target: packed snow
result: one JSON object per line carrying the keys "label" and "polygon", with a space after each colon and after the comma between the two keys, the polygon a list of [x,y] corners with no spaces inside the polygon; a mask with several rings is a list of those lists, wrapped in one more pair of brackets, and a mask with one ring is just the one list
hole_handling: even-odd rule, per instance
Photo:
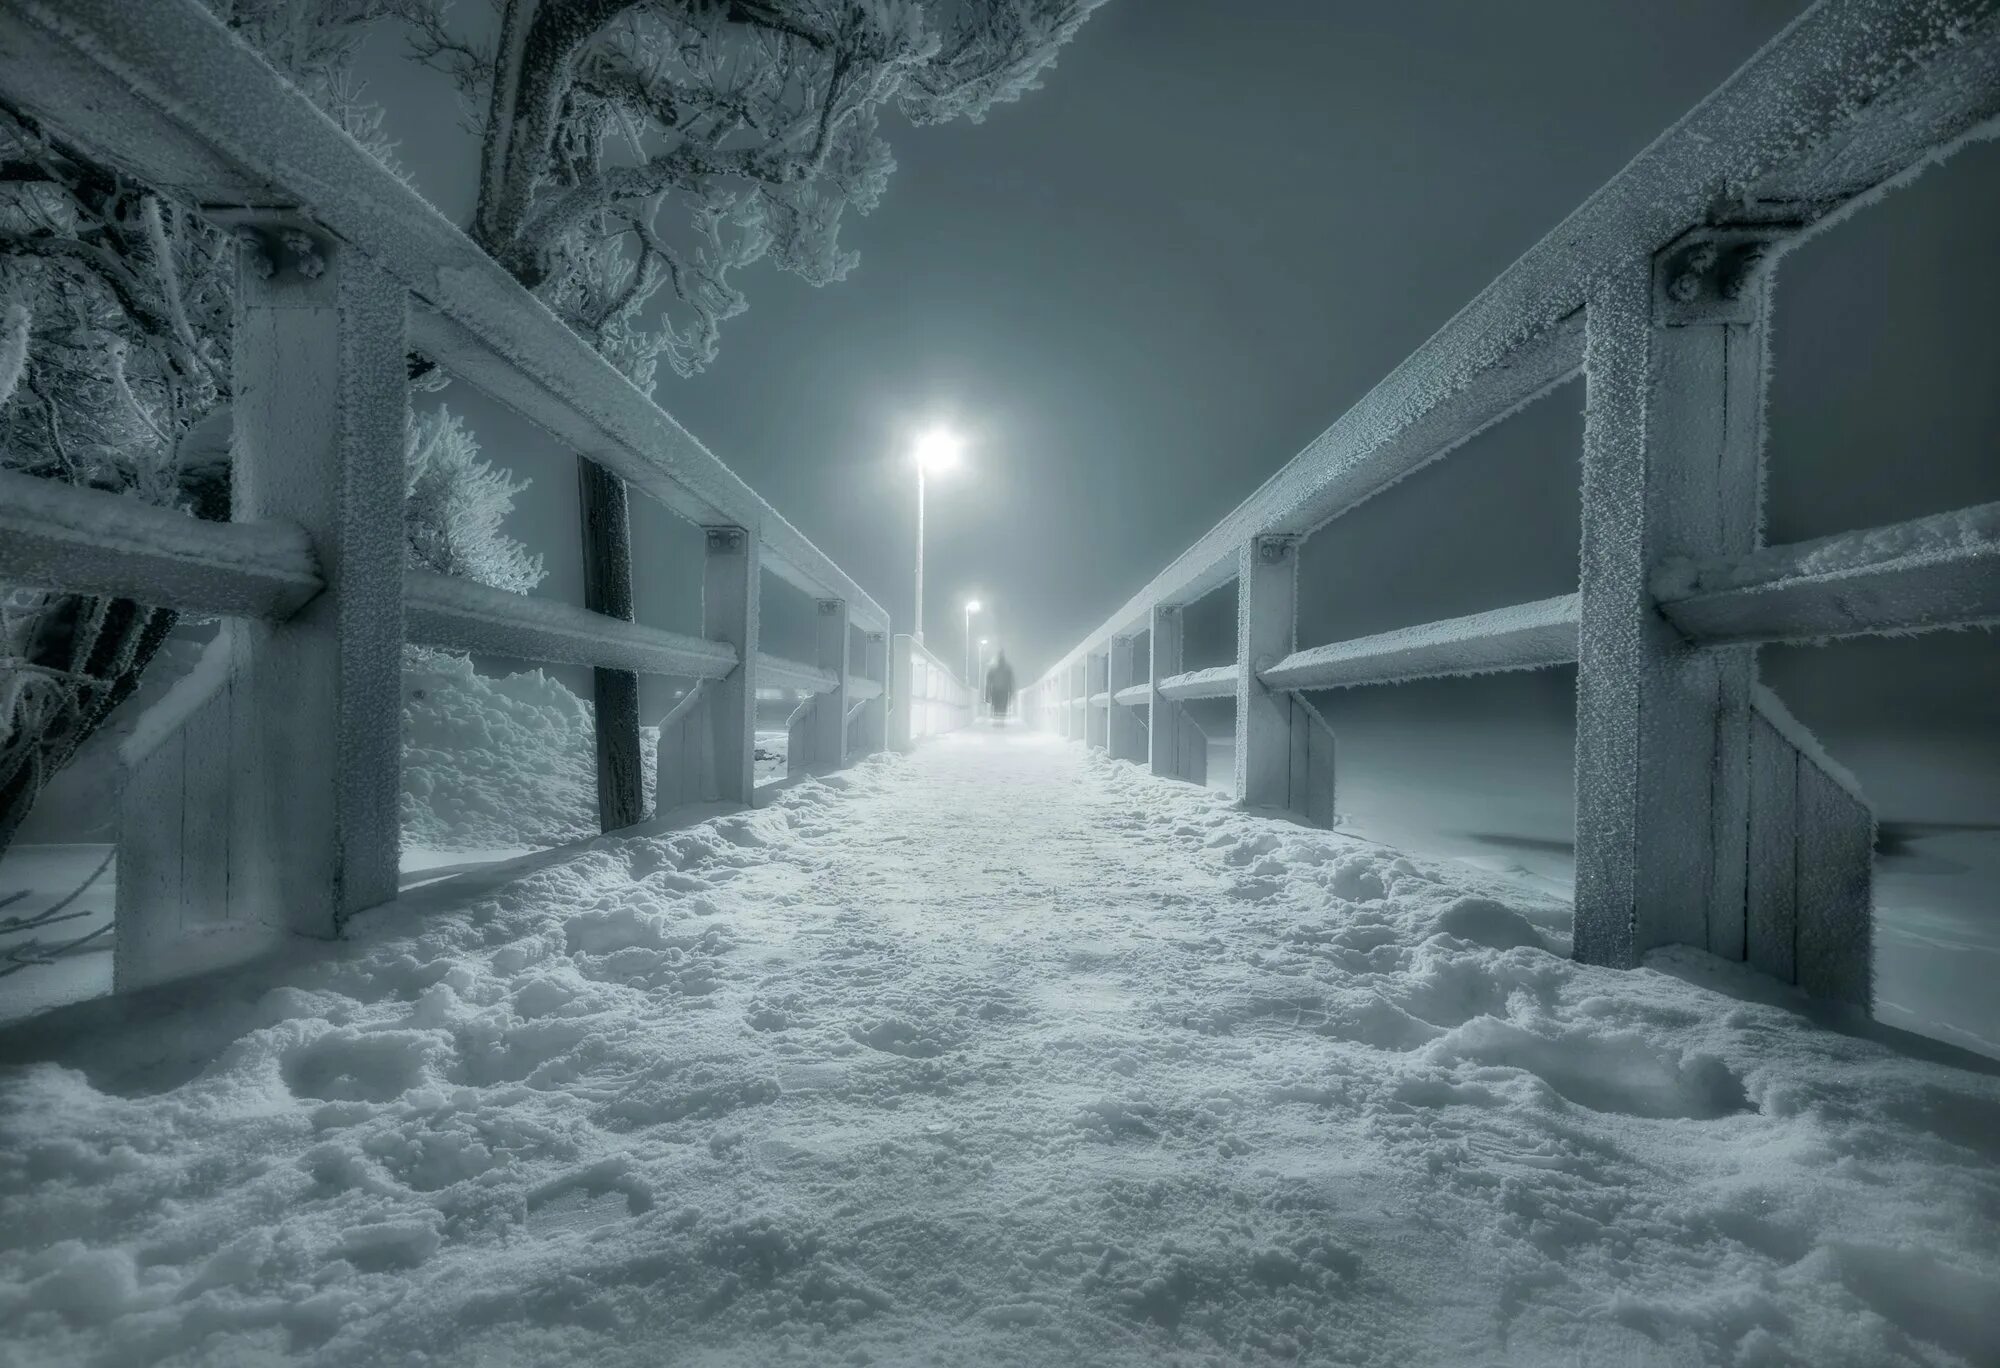
{"label": "packed snow", "polygon": [[[1043,736],[982,729],[776,791],[766,805],[533,856],[475,893],[444,883],[354,923],[350,942],[306,946],[127,1025],[112,1011],[10,1039],[0,1077],[0,1363],[610,1364],[702,1363],[1983,1364],[2000,1353],[2000,1081],[1811,1027],[1791,1006],[1734,999],[1658,969],[1619,974],[1566,959],[1566,903],[1495,875],[1285,823]],[[1685,955],[1662,963],[1698,978],[1729,968]]]}

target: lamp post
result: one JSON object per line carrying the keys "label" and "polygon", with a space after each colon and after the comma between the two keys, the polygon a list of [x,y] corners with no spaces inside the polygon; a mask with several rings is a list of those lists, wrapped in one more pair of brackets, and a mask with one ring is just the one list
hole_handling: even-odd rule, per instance
{"label": "lamp post", "polygon": [[967,669],[966,682],[976,687],[974,677],[975,664],[970,623],[972,615],[981,610],[981,603],[977,598],[967,600],[964,606],[964,635]]}
{"label": "lamp post", "polygon": [[913,456],[917,472],[917,541],[915,591],[914,638],[920,645],[924,640],[923,589],[925,495],[927,474],[943,473],[957,467],[962,442],[956,435],[943,428],[934,428],[918,437]]}
{"label": "lamp post", "polygon": [[983,683],[983,669],[986,658],[986,648],[989,643],[989,638],[979,638],[978,645],[977,667],[981,671],[972,687],[975,695],[974,706],[976,715],[981,705],[985,703]]}

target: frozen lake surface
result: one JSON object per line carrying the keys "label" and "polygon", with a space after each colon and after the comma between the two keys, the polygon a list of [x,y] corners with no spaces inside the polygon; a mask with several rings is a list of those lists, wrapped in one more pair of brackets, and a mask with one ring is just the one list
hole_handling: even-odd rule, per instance
{"label": "frozen lake surface", "polygon": [[0,1363],[599,1364],[722,1363],[1961,1364],[2000,1354],[2000,1081],[1815,1028],[1785,1002],[1736,1001],[1681,978],[1730,973],[1703,957],[1622,975],[1563,958],[1567,902],[1522,880],[1235,811],[1225,799],[1038,736],[980,730],[780,791],[769,806],[489,867],[482,892],[440,881],[328,944],[204,987],[171,1013],[125,1024],[111,1007],[8,1038],[0,1099]]}

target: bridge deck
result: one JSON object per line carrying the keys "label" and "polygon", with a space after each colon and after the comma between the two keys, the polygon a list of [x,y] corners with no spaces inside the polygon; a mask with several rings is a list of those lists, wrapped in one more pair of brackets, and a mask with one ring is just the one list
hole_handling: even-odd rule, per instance
{"label": "bridge deck", "polygon": [[9,1328],[21,1359],[386,1361],[387,1346],[434,1363],[657,1363],[666,1345],[707,1361],[1067,1363],[1250,1362],[1701,1362],[1758,1356],[1762,1336],[1811,1363],[1916,1362],[1912,1339],[1976,1361],[1992,1346],[2000,1267],[1977,1213],[1994,1210],[2000,1082],[1810,1028],[1785,1008],[1735,1001],[1666,974],[1617,974],[1549,954],[1568,909],[1469,872],[1259,816],[1038,735],[961,733],[782,794],[773,804],[530,862],[493,888],[423,890],[439,905],[363,916],[346,945],[318,945],[185,998],[178,1012],[120,1025],[115,1005],[5,1046],[0,1122],[0,1162],[0,1229],[77,1236],[30,1263],[0,1251],[0,1306],[62,1305]]}

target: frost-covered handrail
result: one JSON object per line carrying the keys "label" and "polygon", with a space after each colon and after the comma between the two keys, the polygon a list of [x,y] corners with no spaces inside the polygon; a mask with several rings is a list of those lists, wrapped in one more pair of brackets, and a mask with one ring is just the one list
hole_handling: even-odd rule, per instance
{"label": "frost-covered handrail", "polygon": [[1179,701],[1233,697],[1242,672],[1238,665],[1230,664],[1182,673],[1164,678],[1158,683],[1158,691],[1167,698]]}
{"label": "frost-covered handrail", "polygon": [[858,626],[886,630],[887,614],[829,558],[641,391],[566,327],[419,194],[373,158],[195,0],[8,0],[0,9],[0,84],[9,98],[144,182],[178,191],[197,204],[304,208],[316,222],[362,252],[430,307],[412,310],[411,342],[642,490],[699,524],[740,526],[759,538],[766,567],[811,594],[844,600]]}
{"label": "frost-covered handrail", "polygon": [[1466,440],[1578,371],[1582,348],[1581,310],[1594,283],[1628,262],[1645,258],[1693,226],[1710,222],[1779,222],[1805,235],[1831,220],[1837,210],[1925,161],[2000,113],[2000,0],[1819,0],[1531,249],[1362,399],[1047,671],[1050,680],[1121,635],[1143,631],[1153,606],[1190,603],[1235,576],[1237,550],[1255,535],[1306,534]]}
{"label": "frost-covered handrail", "polygon": [[189,612],[283,620],[321,591],[322,583],[309,541],[298,527],[276,522],[226,523],[198,520],[181,512],[104,491],[83,489],[18,473],[0,471],[0,583],[129,598],[154,606]]}
{"label": "frost-covered handrail", "polygon": [[698,678],[724,678],[737,667],[737,653],[726,644],[635,624],[559,601],[510,593],[461,578],[412,569],[404,574],[405,634],[411,643],[479,654]]}
{"label": "frost-covered handrail", "polygon": [[1440,621],[1298,651],[1259,673],[1260,680],[1270,687],[1285,689],[1321,689],[1402,682],[1432,677],[1542,668],[1576,662],[1578,650],[1579,595],[1571,594],[1502,609]]}
{"label": "frost-covered handrail", "polygon": [[1872,633],[1918,631],[1937,626],[1967,626],[2000,622],[2000,501],[1887,526],[1759,549],[1746,555],[1701,562],[1668,561],[1653,576],[1653,589],[1666,616],[1690,639],[1709,644],[1809,641]]}
{"label": "frost-covered handrail", "polygon": [[761,686],[798,690],[810,694],[828,693],[835,689],[840,680],[832,671],[760,651],[757,657],[757,678]]}

